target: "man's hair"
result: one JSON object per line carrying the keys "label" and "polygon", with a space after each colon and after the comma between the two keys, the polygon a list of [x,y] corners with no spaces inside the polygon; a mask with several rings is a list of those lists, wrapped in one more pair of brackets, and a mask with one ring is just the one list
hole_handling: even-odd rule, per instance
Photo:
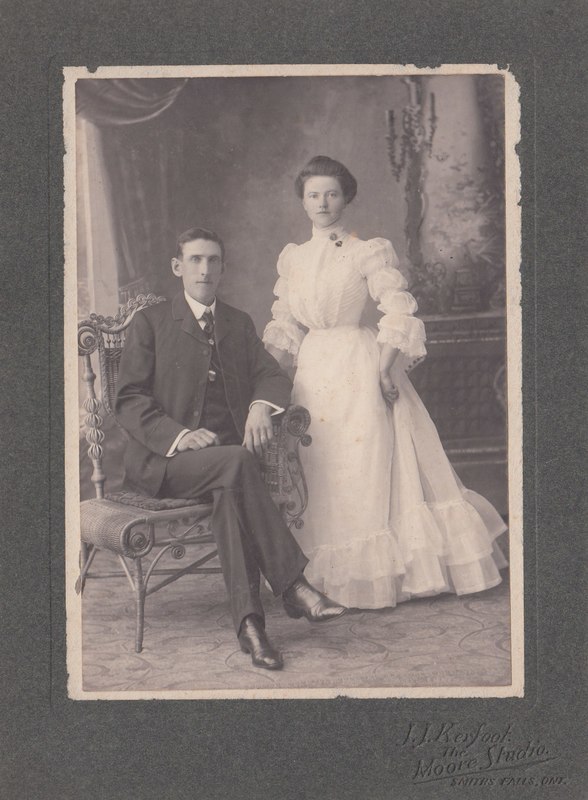
{"label": "man's hair", "polygon": [[189,229],[180,235],[177,240],[176,259],[181,260],[183,256],[183,245],[188,242],[200,239],[211,241],[218,243],[220,247],[222,260],[224,264],[225,251],[224,244],[220,237],[213,231],[198,227],[194,227]]}
{"label": "man's hair", "polygon": [[343,194],[346,203],[350,203],[355,197],[357,190],[357,181],[347,168],[341,163],[326,156],[319,155],[311,159],[300,172],[295,181],[295,190],[298,197],[302,200],[304,193],[304,186],[307,179],[311,177],[325,176],[335,178],[339,180]]}

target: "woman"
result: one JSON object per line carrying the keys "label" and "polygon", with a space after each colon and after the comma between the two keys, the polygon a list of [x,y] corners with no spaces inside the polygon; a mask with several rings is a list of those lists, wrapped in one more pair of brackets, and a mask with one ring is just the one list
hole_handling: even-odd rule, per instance
{"label": "woman", "polygon": [[[285,365],[289,356],[297,365],[292,401],[307,407],[311,413],[313,445],[302,453],[309,490],[309,503],[299,541],[309,560],[308,579],[339,604],[363,609],[389,607],[412,597],[451,591],[462,594],[485,590],[500,583],[499,569],[507,564],[493,540],[506,529],[501,517],[484,498],[464,488],[448,462],[435,427],[405,372],[426,354],[424,324],[413,315],[417,307],[397,266],[399,261],[390,242],[379,238],[362,242],[342,226],[343,211],[356,195],[357,182],[342,163],[317,155],[296,178],[296,191],[313,226],[312,238],[302,245],[288,244],[279,257],[273,316],[264,333],[265,347]],[[383,313],[377,334],[359,324],[369,293]]]}

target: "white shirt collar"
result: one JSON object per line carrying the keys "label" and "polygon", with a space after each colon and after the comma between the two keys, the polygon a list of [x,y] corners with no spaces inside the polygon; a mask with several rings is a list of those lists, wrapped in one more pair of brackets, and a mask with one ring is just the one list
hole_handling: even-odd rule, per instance
{"label": "white shirt collar", "polygon": [[312,238],[317,239],[329,239],[333,241],[343,239],[347,234],[347,233],[343,225],[338,221],[327,227],[323,228],[317,228],[313,225]]}
{"label": "white shirt collar", "polygon": [[203,314],[208,310],[210,310],[214,317],[216,305],[216,297],[210,306],[206,306],[193,298],[185,291],[184,292],[185,298],[189,306],[197,320],[200,320]]}

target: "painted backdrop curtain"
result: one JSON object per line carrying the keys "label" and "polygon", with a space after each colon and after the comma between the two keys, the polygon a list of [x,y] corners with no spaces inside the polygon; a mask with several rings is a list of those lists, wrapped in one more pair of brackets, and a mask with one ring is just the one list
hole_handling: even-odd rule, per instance
{"label": "painted backdrop curtain", "polygon": [[[117,304],[140,292],[158,291],[163,260],[169,260],[169,221],[172,187],[178,183],[178,167],[174,167],[174,155],[182,146],[182,131],[170,110],[186,85],[186,80],[166,79],[79,79],[76,85],[76,107],[78,118],[78,165],[81,170],[85,163],[95,164],[95,179],[84,188],[88,196],[81,199],[88,210],[83,221],[85,233],[82,239],[100,249],[99,260],[88,249],[78,255],[89,264],[102,264],[100,280],[109,285],[109,308],[96,308],[102,313],[111,313]],[[161,126],[155,127],[153,120],[163,115],[170,116],[169,124],[163,127],[168,134],[161,138]]]}
{"label": "painted backdrop curtain", "polygon": [[107,125],[124,125],[147,121],[154,118],[171,106],[186,84],[187,79],[79,79],[76,85],[76,110],[79,115],[98,126]]}

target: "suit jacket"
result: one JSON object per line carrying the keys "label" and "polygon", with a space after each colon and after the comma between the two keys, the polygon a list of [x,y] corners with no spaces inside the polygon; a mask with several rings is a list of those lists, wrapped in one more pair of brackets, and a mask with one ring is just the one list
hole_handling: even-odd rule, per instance
{"label": "suit jacket", "polygon": [[[121,426],[130,434],[131,440],[125,454],[125,470],[128,481],[153,497],[158,494],[164,478],[167,460],[166,454],[183,428],[196,429],[202,412],[208,378],[212,348],[181,292],[170,302],[163,302],[136,313],[129,328],[120,363],[114,414]],[[250,404],[256,400],[264,400],[285,408],[289,401],[292,383],[276,361],[265,349],[255,330],[252,319],[245,313],[218,300],[215,311],[215,336],[218,355],[223,371],[227,403],[238,432],[243,435]]]}

